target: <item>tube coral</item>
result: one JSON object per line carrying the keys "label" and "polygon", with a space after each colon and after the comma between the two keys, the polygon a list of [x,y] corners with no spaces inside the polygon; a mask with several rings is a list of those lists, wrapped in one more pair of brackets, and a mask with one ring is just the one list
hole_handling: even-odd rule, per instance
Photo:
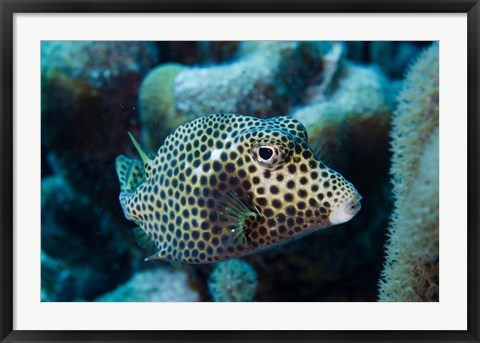
{"label": "tube coral", "polygon": [[439,301],[439,237],[438,233],[439,217],[439,173],[438,169],[439,149],[439,46],[435,43],[421,54],[408,73],[402,90],[399,95],[399,104],[393,116],[392,129],[392,164],[391,169],[395,206],[389,229],[389,239],[386,249],[386,260],[379,285],[379,301]]}

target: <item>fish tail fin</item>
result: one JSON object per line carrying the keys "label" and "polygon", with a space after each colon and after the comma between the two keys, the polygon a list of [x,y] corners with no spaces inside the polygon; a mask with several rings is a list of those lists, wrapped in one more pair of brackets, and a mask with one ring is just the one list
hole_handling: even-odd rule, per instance
{"label": "fish tail fin", "polygon": [[120,184],[121,192],[132,192],[139,185],[144,182],[145,178],[145,170],[144,166],[140,160],[130,159],[120,154],[116,159],[115,163],[116,169]]}

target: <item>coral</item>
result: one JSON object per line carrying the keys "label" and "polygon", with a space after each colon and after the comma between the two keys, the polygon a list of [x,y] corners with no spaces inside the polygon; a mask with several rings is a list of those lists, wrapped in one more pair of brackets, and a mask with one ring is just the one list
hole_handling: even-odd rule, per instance
{"label": "coral", "polygon": [[[315,98],[320,99],[296,110],[291,115],[300,121],[307,129],[310,144],[319,153],[327,158],[332,168],[344,171],[349,168],[351,156],[360,153],[368,160],[368,151],[376,153],[380,144],[388,134],[390,117],[394,102],[390,95],[390,90],[393,86],[386,78],[381,71],[373,67],[348,64],[343,67],[334,83],[334,89],[328,97]],[[364,139],[365,135],[370,136],[368,141]],[[346,143],[351,149],[345,148]],[[327,150],[326,154],[321,150]],[[355,151],[361,148],[361,151]]]}
{"label": "coral", "polygon": [[89,197],[74,190],[66,180],[59,175],[42,178],[41,187],[42,194],[41,203],[41,219],[42,225],[41,236],[42,258],[42,288],[48,296],[42,300],[57,301],[73,301],[79,299],[90,299],[127,278],[132,268],[130,250],[132,248],[128,241],[127,231],[118,229],[122,227],[102,207],[93,203]]}
{"label": "coral", "polygon": [[[64,302],[69,301],[85,301],[85,299],[91,300],[93,296],[97,295],[109,287],[109,283],[104,274],[98,270],[96,270],[89,265],[85,266],[78,262],[75,264],[70,264],[59,258],[54,258],[42,251],[41,256],[41,301],[45,302],[60,301]],[[88,263],[91,261],[84,260],[83,263]],[[116,280],[117,282],[122,280]]]}
{"label": "coral", "polygon": [[312,133],[315,127],[322,127],[333,119],[335,125],[345,120],[347,116],[367,116],[372,115],[389,110],[392,106],[393,100],[386,96],[389,85],[388,81],[381,71],[374,67],[348,64],[340,71],[332,94],[328,97],[315,98],[305,106],[296,110],[292,115],[303,123]]}
{"label": "coral", "polygon": [[208,286],[213,300],[217,302],[245,302],[253,300],[257,286],[257,276],[255,270],[246,262],[235,259],[224,262],[218,263],[210,276]]}
{"label": "coral", "polygon": [[[290,91],[297,86],[301,88],[305,84],[303,78],[308,76],[305,66],[309,64],[304,55],[312,59],[320,59],[321,55],[315,46],[296,42],[257,42],[253,43],[244,43],[241,48],[241,58],[234,63],[203,68],[192,68],[184,70],[175,80],[175,93],[178,98],[176,108],[185,116],[191,115],[196,116],[215,112],[246,113],[260,116],[273,115],[272,112],[285,113],[289,103],[294,102],[294,92]],[[316,64],[317,71],[321,70],[321,63]],[[307,72],[315,73],[315,67]]]}
{"label": "coral", "polygon": [[[62,176],[51,176],[42,179],[41,188],[42,193],[41,206],[42,214],[41,218],[42,222],[42,249],[52,254],[60,247],[69,252],[67,258],[72,258],[74,259],[82,253],[78,250],[78,239],[83,233],[83,228],[98,220],[100,216],[99,208],[93,204],[87,197],[76,193]],[[77,225],[70,225],[73,223]]]}
{"label": "coral", "polygon": [[198,292],[191,288],[188,283],[188,275],[183,271],[179,269],[172,270],[164,267],[138,272],[128,281],[114,290],[97,298],[95,301],[102,302],[192,302],[199,301],[199,297]]}
{"label": "coral", "polygon": [[379,301],[439,301],[439,238],[438,234],[439,216],[439,171],[438,167],[439,153],[439,67],[438,44],[435,43],[421,54],[406,76],[405,84],[399,96],[400,102],[394,114],[392,128],[392,149],[393,153],[391,170],[395,202],[395,206],[389,229],[389,240],[386,250],[386,260],[379,286]]}
{"label": "coral", "polygon": [[[142,123],[144,127],[143,136],[143,140],[146,146],[152,151],[156,151],[159,146],[159,142],[151,139],[153,137],[163,137],[169,134],[172,127],[176,127],[183,123],[183,119],[177,115],[174,107],[175,97],[173,85],[175,77],[185,67],[179,64],[168,63],[152,69],[143,80],[139,93],[139,106]],[[167,127],[165,121],[169,123]]]}
{"label": "coral", "polygon": [[[137,96],[139,84],[144,75],[156,62],[155,44],[144,42],[74,42],[55,41],[41,43],[42,67],[41,71],[42,111],[42,160],[48,163],[51,170],[64,176],[76,191],[90,194],[97,203],[102,199],[116,196],[116,184],[110,181],[109,169],[120,148],[132,149],[125,138],[128,130],[135,131],[138,126]],[[106,207],[114,203],[106,202]]]}
{"label": "coral", "polygon": [[65,268],[64,264],[58,261],[51,257],[43,251],[41,253],[41,301],[43,302],[61,300],[59,298],[60,294],[64,295],[64,290],[58,289],[63,287],[56,282],[58,274]]}
{"label": "coral", "polygon": [[158,55],[155,44],[151,42],[115,41],[42,41],[41,50],[41,62],[42,68],[54,69],[72,78],[85,81],[93,88],[110,87],[117,88],[116,82],[120,76],[131,73],[136,74],[143,74],[153,65],[158,62]]}
{"label": "coral", "polygon": [[307,98],[306,103],[318,102],[325,99],[326,93],[329,89],[334,79],[334,77],[341,68],[345,51],[345,45],[340,42],[335,42],[337,43],[332,44],[331,50],[324,54],[323,59],[323,67],[321,81],[319,84],[315,84],[306,89],[305,94],[306,92]]}
{"label": "coral", "polygon": [[46,273],[44,298],[53,301],[73,301],[81,299],[91,299],[129,278],[134,267],[132,255],[136,253],[129,240],[129,225],[122,220],[117,200],[118,185],[111,176],[112,164],[120,149],[126,151],[132,148],[126,138],[128,129],[135,132],[138,122],[137,100],[138,86],[145,73],[157,63],[156,42],[83,42],[53,41],[41,43],[41,53],[42,197],[42,251],[51,259],[45,259],[41,269]]}
{"label": "coral", "polygon": [[[171,81],[160,86],[153,85],[151,79],[144,80],[149,84],[143,86],[140,96],[140,107],[151,109],[146,113],[142,113],[143,123],[157,122],[163,125],[165,129],[158,131],[146,126],[144,138],[147,142],[156,142],[157,148],[164,139],[165,132],[170,132],[180,124],[206,114],[224,112],[255,115],[265,117],[287,112],[291,106],[301,100],[298,90],[302,89],[316,78],[323,68],[322,57],[326,48],[322,45],[309,42],[244,42],[239,46],[238,59],[228,64],[183,68],[174,79],[170,77],[163,79],[162,75],[156,76],[159,82]],[[171,102],[172,96],[155,96],[155,89],[173,89],[175,101]],[[158,99],[163,99],[167,103],[160,104]]]}

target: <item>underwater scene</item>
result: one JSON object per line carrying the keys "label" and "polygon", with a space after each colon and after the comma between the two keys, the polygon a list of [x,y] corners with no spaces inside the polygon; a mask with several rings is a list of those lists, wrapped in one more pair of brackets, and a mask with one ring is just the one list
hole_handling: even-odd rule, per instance
{"label": "underwater scene", "polygon": [[41,54],[41,302],[312,302],[439,301],[439,42],[410,41],[42,41]]}

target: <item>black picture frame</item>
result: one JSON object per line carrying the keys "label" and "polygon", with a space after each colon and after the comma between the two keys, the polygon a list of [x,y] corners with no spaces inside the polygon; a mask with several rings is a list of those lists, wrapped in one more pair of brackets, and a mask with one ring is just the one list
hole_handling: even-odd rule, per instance
{"label": "black picture frame", "polygon": [[[480,6],[478,0],[421,0],[389,1],[379,0],[357,1],[332,0],[328,1],[316,0],[251,0],[241,1],[207,0],[195,1],[165,0],[124,1],[96,0],[70,1],[64,0],[49,0],[27,1],[0,0],[2,34],[0,42],[1,58],[1,81],[0,100],[2,113],[1,122],[0,159],[1,163],[0,192],[1,196],[0,259],[1,268],[0,299],[0,342],[40,341],[49,342],[71,341],[84,342],[192,342],[196,341],[241,342],[293,342],[340,341],[345,342],[364,341],[479,342],[479,252],[478,216],[479,172],[478,165],[480,128],[478,119],[479,115],[479,26]],[[243,13],[253,12],[262,13],[275,12],[294,13],[313,12],[334,13],[441,13],[452,12],[468,14],[468,201],[468,306],[467,330],[463,331],[184,331],[27,331],[13,330],[13,196],[13,181],[14,175],[13,160],[13,17],[15,13],[81,13],[146,13],[151,12],[170,13],[177,12],[220,13],[234,12]]]}

